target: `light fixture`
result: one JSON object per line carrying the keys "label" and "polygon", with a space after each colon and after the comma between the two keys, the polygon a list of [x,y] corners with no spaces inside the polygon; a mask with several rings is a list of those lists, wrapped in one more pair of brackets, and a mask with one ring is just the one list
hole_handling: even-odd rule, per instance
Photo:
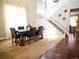
{"label": "light fixture", "polygon": [[53,0],[54,3],[55,1],[55,3],[59,1],[60,0]]}

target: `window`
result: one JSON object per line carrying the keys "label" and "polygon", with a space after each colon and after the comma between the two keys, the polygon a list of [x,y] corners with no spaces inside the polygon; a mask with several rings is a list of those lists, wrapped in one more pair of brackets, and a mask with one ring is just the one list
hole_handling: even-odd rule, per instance
{"label": "window", "polygon": [[77,26],[78,16],[74,16],[70,17],[70,24],[72,27]]}
{"label": "window", "polygon": [[9,5],[5,4],[4,7],[4,12],[5,24],[5,29],[7,33],[10,32],[10,27],[13,27],[17,29],[18,26],[27,26],[27,19],[26,10],[24,8],[16,7],[18,6]]}

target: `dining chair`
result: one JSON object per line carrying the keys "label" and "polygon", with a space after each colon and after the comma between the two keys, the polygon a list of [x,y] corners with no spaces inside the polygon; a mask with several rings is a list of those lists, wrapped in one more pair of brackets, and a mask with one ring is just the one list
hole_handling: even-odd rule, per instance
{"label": "dining chair", "polygon": [[30,43],[30,42],[33,38],[35,42],[36,32],[36,27],[33,27],[29,29],[31,30],[27,32],[27,40],[29,40],[29,45]]}
{"label": "dining chair", "polygon": [[14,29],[16,28],[10,28],[11,32],[12,41],[12,45],[15,40],[16,46],[18,43],[18,39],[20,39],[21,35],[16,33],[18,32]]}
{"label": "dining chair", "polygon": [[33,27],[31,25],[27,25],[26,28],[26,30],[31,30],[29,29]]}
{"label": "dining chair", "polygon": [[19,31],[20,30],[23,30],[24,28],[24,26],[18,26]]}
{"label": "dining chair", "polygon": [[[44,30],[43,26],[39,26],[36,33],[36,36],[39,37],[42,39],[43,39],[43,30]],[[40,36],[41,36],[42,37],[40,37]]]}

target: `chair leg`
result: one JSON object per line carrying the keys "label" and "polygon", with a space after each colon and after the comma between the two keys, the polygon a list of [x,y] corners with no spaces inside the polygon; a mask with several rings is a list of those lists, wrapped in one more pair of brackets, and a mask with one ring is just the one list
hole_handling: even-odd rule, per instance
{"label": "chair leg", "polygon": [[27,40],[29,43],[30,45],[30,38],[29,40],[27,36]]}
{"label": "chair leg", "polygon": [[12,45],[13,43],[13,37],[12,39]]}
{"label": "chair leg", "polygon": [[24,37],[24,42],[26,42],[26,37]]}
{"label": "chair leg", "polygon": [[39,39],[43,39],[43,34],[41,34],[41,38]]}
{"label": "chair leg", "polygon": [[34,38],[34,43],[36,40],[36,35]]}
{"label": "chair leg", "polygon": [[18,43],[18,39],[15,39],[16,43],[15,41],[16,45],[16,47]]}
{"label": "chair leg", "polygon": [[30,45],[31,38],[29,39],[29,43]]}
{"label": "chair leg", "polygon": [[20,46],[24,46],[25,44],[24,40],[26,39],[23,37],[22,37],[20,41]]}

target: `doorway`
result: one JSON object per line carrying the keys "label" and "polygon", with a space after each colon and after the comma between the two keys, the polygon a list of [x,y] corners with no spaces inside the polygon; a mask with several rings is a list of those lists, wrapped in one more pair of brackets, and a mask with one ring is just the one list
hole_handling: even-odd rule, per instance
{"label": "doorway", "polygon": [[79,28],[79,8],[74,8],[76,9],[71,9],[70,12],[70,20],[69,29],[69,33],[71,33],[75,34],[75,29],[78,28]]}

